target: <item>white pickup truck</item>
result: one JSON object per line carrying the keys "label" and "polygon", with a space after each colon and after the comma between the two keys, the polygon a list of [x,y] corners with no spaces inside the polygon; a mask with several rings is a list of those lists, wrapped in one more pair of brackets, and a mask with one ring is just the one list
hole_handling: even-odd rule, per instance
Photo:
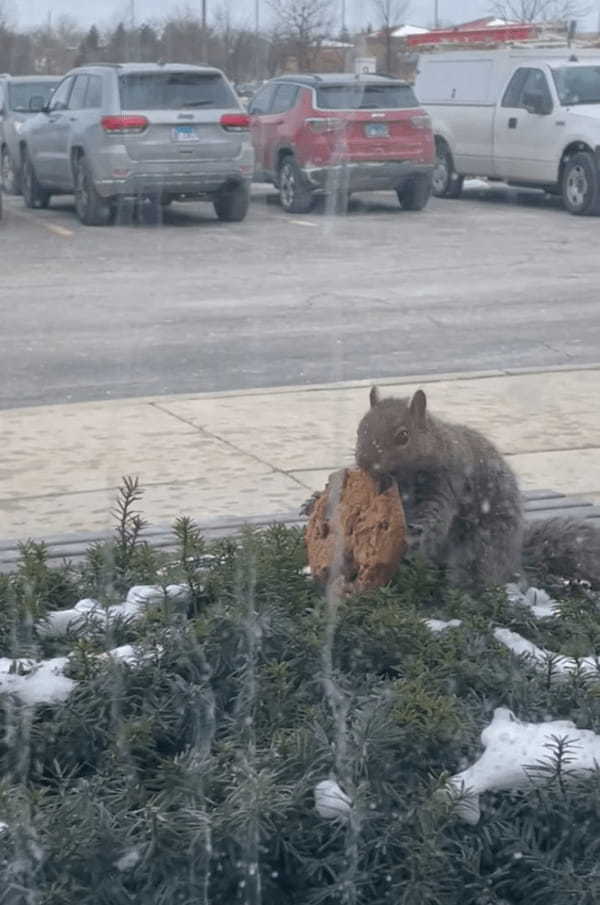
{"label": "white pickup truck", "polygon": [[562,196],[566,208],[573,214],[600,214],[600,50],[584,50],[564,47],[544,50],[532,48],[483,51],[470,50],[422,54],[415,86],[417,96],[432,118],[437,151],[437,163],[433,181],[433,192],[439,197],[459,197],[465,176],[477,176],[525,187],[535,187]]}

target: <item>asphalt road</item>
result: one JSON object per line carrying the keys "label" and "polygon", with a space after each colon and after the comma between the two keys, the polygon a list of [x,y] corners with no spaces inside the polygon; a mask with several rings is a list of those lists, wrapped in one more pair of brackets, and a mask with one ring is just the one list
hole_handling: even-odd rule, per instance
{"label": "asphalt road", "polygon": [[446,372],[588,364],[600,361],[600,219],[573,218],[555,201],[537,193],[520,194],[505,189],[469,188],[461,201],[433,201],[424,213],[402,213],[393,194],[363,195],[354,200],[348,217],[330,216],[318,209],[306,216],[286,216],[271,188],[258,186],[248,219],[242,224],[219,224],[210,205],[173,205],[159,227],[122,224],[107,228],[80,227],[70,198],[55,199],[48,211],[26,211],[20,198],[5,198],[5,216],[0,225],[0,407],[324,382]]}

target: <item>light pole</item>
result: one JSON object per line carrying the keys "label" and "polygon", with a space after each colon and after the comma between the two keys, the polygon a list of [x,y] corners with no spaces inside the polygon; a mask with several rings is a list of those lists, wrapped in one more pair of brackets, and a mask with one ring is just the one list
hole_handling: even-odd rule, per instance
{"label": "light pole", "polygon": [[140,46],[135,34],[136,26],[136,17],[135,0],[130,0],[129,7],[129,30],[126,36],[127,44],[127,53],[128,57],[134,58],[137,50]]}
{"label": "light pole", "polygon": [[439,28],[439,0],[434,0],[434,28]]}
{"label": "light pole", "polygon": [[201,15],[201,63],[207,63],[208,50],[207,49],[207,0],[202,0]]}
{"label": "light pole", "polygon": [[260,78],[260,6],[260,0],[255,0],[255,51],[254,55],[255,69],[255,82],[258,82]]}

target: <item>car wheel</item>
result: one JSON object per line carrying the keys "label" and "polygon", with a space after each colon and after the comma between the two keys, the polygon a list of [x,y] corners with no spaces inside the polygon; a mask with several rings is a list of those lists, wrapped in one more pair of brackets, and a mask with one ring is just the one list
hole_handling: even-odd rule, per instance
{"label": "car wheel", "polygon": [[284,210],[289,213],[307,213],[313,208],[315,201],[315,196],[306,183],[304,176],[293,157],[287,156],[282,161],[278,175],[279,191],[281,204]]}
{"label": "car wheel", "polygon": [[462,191],[464,178],[455,171],[451,153],[445,142],[436,142],[436,160],[432,178],[432,193],[437,197],[458,198]]}
{"label": "car wheel", "polygon": [[228,186],[221,190],[219,194],[213,202],[215,211],[219,219],[226,222],[239,222],[245,219],[248,211],[250,196],[249,187],[244,183],[239,183],[232,186]]}
{"label": "car wheel", "polygon": [[43,209],[47,208],[50,200],[51,194],[40,186],[32,163],[27,153],[24,153],[22,165],[22,192],[25,206],[31,209]]}
{"label": "car wheel", "polygon": [[74,175],[74,193],[76,210],[81,223],[87,226],[104,226],[110,222],[112,211],[110,201],[101,197],[97,192],[89,165],[84,155],[80,155],[73,163]]}
{"label": "car wheel", "polygon": [[594,215],[600,213],[600,178],[594,159],[590,153],[580,152],[571,157],[565,164],[562,180],[562,194],[564,205],[569,212],[576,215]]}
{"label": "car wheel", "polygon": [[2,189],[6,194],[20,194],[20,187],[17,169],[9,152],[7,147],[3,147],[0,158],[0,165]]}
{"label": "car wheel", "polygon": [[432,192],[432,180],[430,175],[424,176],[416,176],[408,180],[404,186],[397,190],[398,199],[403,209],[409,211],[421,211],[427,204]]}

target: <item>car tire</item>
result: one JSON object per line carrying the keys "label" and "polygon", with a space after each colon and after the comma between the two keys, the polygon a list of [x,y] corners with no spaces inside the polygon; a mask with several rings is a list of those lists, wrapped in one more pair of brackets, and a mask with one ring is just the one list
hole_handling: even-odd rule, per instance
{"label": "car tire", "polygon": [[587,152],[578,152],[568,159],[564,167],[562,178],[562,197],[565,208],[574,215],[586,216],[600,214],[600,174],[593,156]]}
{"label": "car tire", "polygon": [[51,193],[41,187],[36,175],[35,170],[28,154],[25,151],[22,162],[22,191],[24,202],[26,207],[32,209],[44,209],[48,207],[51,196]]}
{"label": "car tire", "polygon": [[11,194],[16,195],[20,194],[20,181],[17,169],[7,147],[2,148],[0,159],[0,166],[2,190],[7,194]]}
{"label": "car tire", "polygon": [[455,172],[452,156],[450,150],[445,142],[436,142],[436,160],[434,170],[432,176],[432,194],[437,197],[450,198],[456,199],[460,196],[463,187],[464,177]]}
{"label": "car tire", "polygon": [[250,195],[249,186],[244,183],[239,183],[232,186],[228,186],[221,190],[213,203],[216,214],[219,220],[226,222],[240,222],[244,220],[248,211],[250,199]]}
{"label": "car tire", "polygon": [[279,167],[278,178],[279,190],[281,205],[286,212],[297,214],[310,212],[315,204],[315,196],[307,184],[304,176],[293,157],[289,155],[284,157]]}
{"label": "car tire", "polygon": [[111,221],[112,210],[110,201],[101,197],[97,192],[89,165],[84,155],[80,155],[73,161],[74,189],[76,211],[81,223],[86,226],[105,226]]}
{"label": "car tire", "polygon": [[420,175],[409,179],[403,187],[397,190],[398,199],[403,209],[409,211],[420,211],[424,209],[430,199],[432,191],[432,180],[430,175]]}

